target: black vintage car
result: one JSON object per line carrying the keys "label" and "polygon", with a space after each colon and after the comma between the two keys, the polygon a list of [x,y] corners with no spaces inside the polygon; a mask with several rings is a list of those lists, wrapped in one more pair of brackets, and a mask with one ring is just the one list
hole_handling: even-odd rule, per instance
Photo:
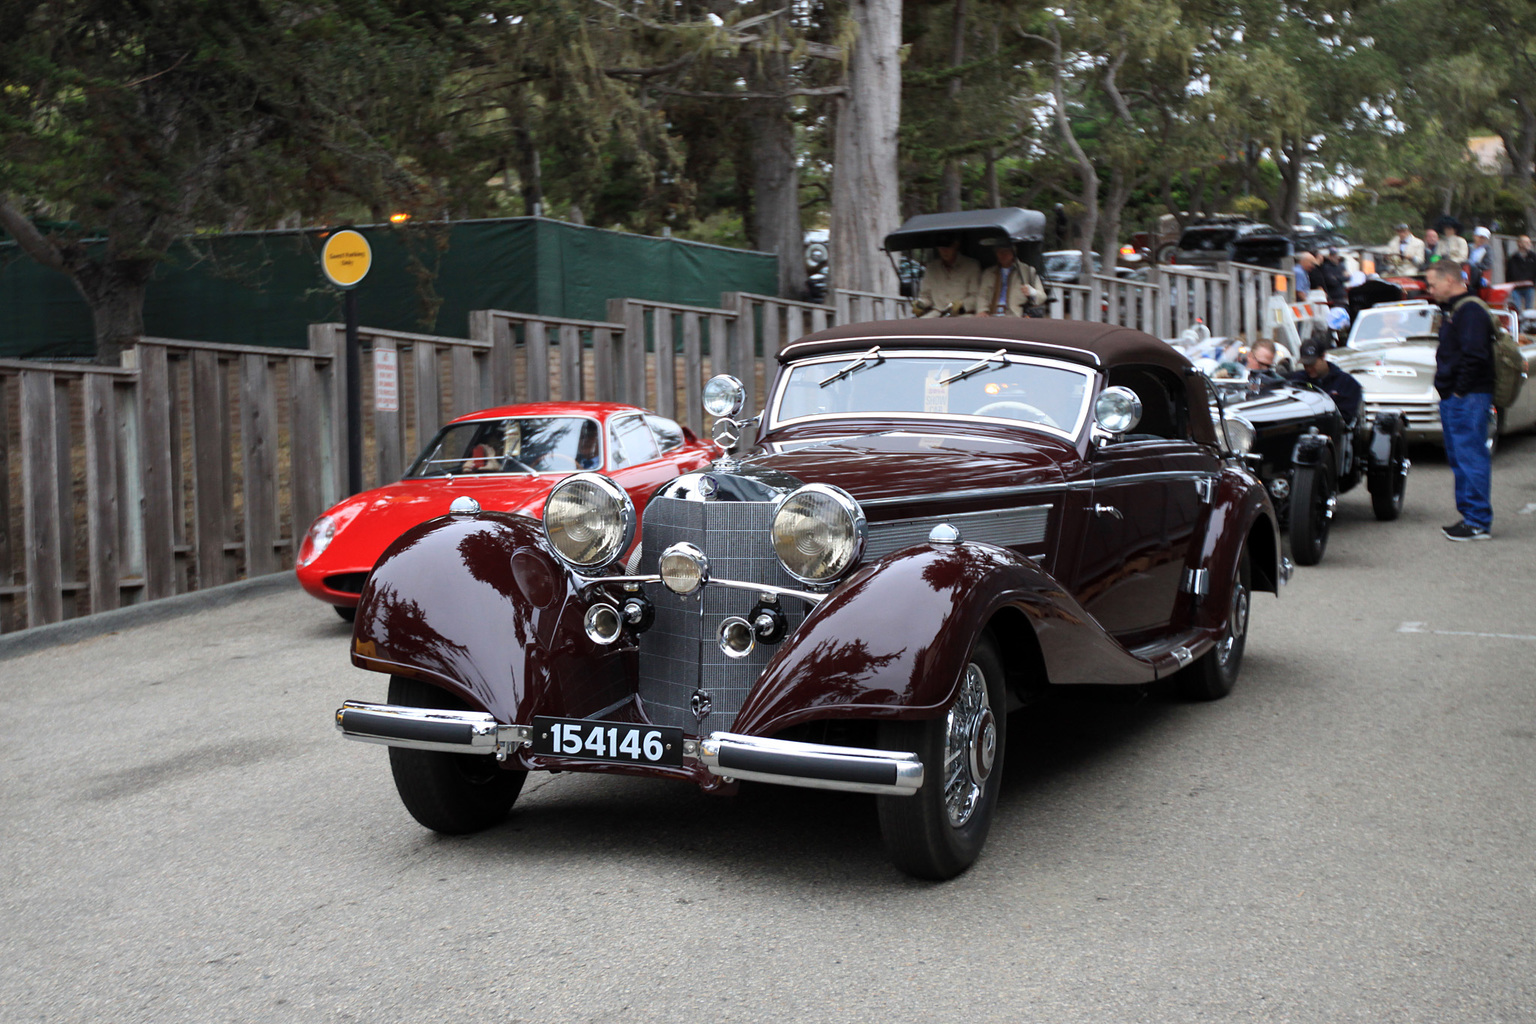
{"label": "black vintage car", "polygon": [[1365,480],[1377,520],[1396,520],[1402,508],[1410,463],[1406,451],[1406,423],[1399,412],[1382,412],[1354,423],[1347,422],[1330,396],[1320,389],[1270,374],[1214,380],[1226,418],[1253,427],[1254,437],[1248,458],[1257,461],[1259,474],[1271,496],[1281,527],[1289,539],[1292,559],[1299,565],[1316,565],[1323,557],[1338,496]]}

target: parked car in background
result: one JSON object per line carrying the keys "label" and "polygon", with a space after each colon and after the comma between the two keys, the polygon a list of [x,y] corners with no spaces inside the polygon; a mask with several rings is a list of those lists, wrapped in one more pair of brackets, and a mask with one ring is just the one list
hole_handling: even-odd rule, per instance
{"label": "parked car in background", "polygon": [[1248,236],[1273,234],[1271,226],[1237,215],[1217,215],[1212,217],[1192,222],[1181,233],[1177,242],[1163,247],[1158,254],[1158,263],[1196,266],[1209,266],[1231,260],[1233,244]]}
{"label": "parked car in background", "polygon": [[1249,374],[1246,369],[1226,363],[1215,381],[1225,414],[1240,417],[1252,426],[1256,435],[1252,450],[1259,474],[1271,496],[1281,528],[1289,540],[1291,556],[1298,565],[1315,565],[1323,558],[1338,497],[1363,482],[1368,488],[1375,517],[1383,522],[1397,519],[1402,509],[1410,466],[1403,416],[1392,410],[1361,416],[1358,422],[1347,422],[1328,393],[1305,383],[1293,383],[1272,374]]}
{"label": "parked car in background", "polygon": [[642,509],[652,490],[669,479],[707,464],[721,450],[679,424],[636,407],[603,403],[560,402],[505,406],[472,413],[449,422],[432,438],[402,480],[349,497],[321,514],[303,538],[295,561],[298,581],[309,594],[333,606],[342,618],[350,620],[375,562],[388,545],[413,526],[446,514],[454,497],[467,496],[484,509],[539,516],[552,486],[574,473],[595,470],[609,475]]}
{"label": "parked car in background", "polygon": [[[1042,276],[1049,282],[1079,284],[1082,276],[1082,254],[1080,250],[1056,250],[1043,253],[1043,268]],[[1102,260],[1097,252],[1091,253],[1093,273],[1101,273],[1103,269]]]}
{"label": "parked car in background", "polygon": [[[670,480],[641,509],[624,487],[595,472],[559,481],[537,517],[469,507],[413,528],[390,547],[373,571],[358,609],[352,658],[358,667],[390,675],[387,703],[348,701],[335,715],[344,736],[388,745],[395,785],[408,811],[428,829],[469,833],[502,820],[532,770],[615,773],[684,780],[723,794],[746,781],[874,794],[889,857],[907,873],[945,879],[964,871],[983,850],[1001,785],[1009,712],[1071,685],[1168,686],[1192,700],[1224,697],[1241,671],[1253,593],[1278,590],[1287,574],[1270,499],[1241,459],[1252,432],[1212,416],[1209,386],[1184,357],[1150,335],[1106,324],[1011,318],[942,318],[845,325],[786,346],[752,447]],[[720,376],[706,386],[704,402],[722,438],[746,429],[743,387]],[[625,558],[637,522],[642,546]]]}

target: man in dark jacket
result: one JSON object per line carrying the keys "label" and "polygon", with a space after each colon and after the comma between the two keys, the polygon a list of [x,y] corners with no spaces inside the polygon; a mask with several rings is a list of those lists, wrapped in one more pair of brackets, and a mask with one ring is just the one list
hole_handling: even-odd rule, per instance
{"label": "man in dark jacket", "polygon": [[1530,237],[1522,234],[1517,241],[1517,250],[1506,258],[1505,282],[1526,282],[1511,291],[1511,304],[1521,311],[1536,308],[1536,250],[1533,250]]}
{"label": "man in dark jacket", "polygon": [[1326,358],[1327,346],[1325,340],[1313,338],[1302,344],[1298,356],[1298,362],[1304,368],[1291,374],[1290,381],[1310,384],[1330,395],[1346,421],[1353,424],[1359,412],[1363,395],[1363,388],[1354,377]]}
{"label": "man in dark jacket", "polygon": [[1455,500],[1462,521],[1442,529],[1445,537],[1456,542],[1491,539],[1491,460],[1487,445],[1494,381],[1492,345],[1493,325],[1485,309],[1468,295],[1460,264],[1453,261],[1439,261],[1426,268],[1426,282],[1432,298],[1448,311],[1440,326],[1435,385],[1440,396],[1440,414],[1445,450],[1455,481]]}
{"label": "man in dark jacket", "polygon": [[1346,281],[1347,275],[1337,248],[1330,248],[1325,256],[1310,273],[1315,287],[1320,283],[1326,294],[1330,306],[1346,307],[1347,303]]}

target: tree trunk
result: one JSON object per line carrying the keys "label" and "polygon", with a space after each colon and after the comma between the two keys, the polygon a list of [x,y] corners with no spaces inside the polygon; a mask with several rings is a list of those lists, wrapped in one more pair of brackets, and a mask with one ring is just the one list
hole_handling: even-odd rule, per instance
{"label": "tree trunk", "polygon": [[1104,275],[1114,276],[1118,260],[1122,214],[1131,192],[1131,184],[1122,166],[1116,165],[1111,169],[1111,178],[1105,200],[1100,231],[1100,248]]}
{"label": "tree trunk", "polygon": [[[756,247],[778,256],[778,296],[799,300],[805,297],[807,270],[804,257],[804,237],[799,200],[799,180],[792,109],[786,99],[754,101],[748,117],[753,175],[753,231]],[[781,93],[788,84],[787,59],[777,52],[752,61],[748,84],[753,92]]]}
{"label": "tree trunk", "polygon": [[[945,161],[941,185],[941,212],[956,212],[962,210],[962,163],[958,156],[953,156]],[[955,0],[954,4],[952,38],[951,65],[957,67],[963,62],[966,18],[966,0]],[[957,75],[949,80],[947,92],[952,116],[959,122],[960,108],[959,99],[963,84],[962,79]]]}
{"label": "tree trunk", "polygon": [[72,281],[91,309],[96,350],[95,363],[108,366],[120,366],[122,352],[143,336],[143,312],[147,286],[156,265],[152,260],[109,259],[104,263],[78,263],[69,271]]}
{"label": "tree trunk", "polygon": [[850,10],[857,32],[848,58],[847,94],[839,102],[835,133],[831,229],[833,287],[897,295],[898,279],[881,247],[885,234],[899,226],[899,191],[897,144],[900,110],[900,70],[901,0],[850,0]]}
{"label": "tree trunk", "polygon": [[543,214],[542,174],[540,153],[529,129],[525,126],[519,126],[515,132],[519,150],[520,159],[519,175],[523,199],[525,216],[539,216]]}

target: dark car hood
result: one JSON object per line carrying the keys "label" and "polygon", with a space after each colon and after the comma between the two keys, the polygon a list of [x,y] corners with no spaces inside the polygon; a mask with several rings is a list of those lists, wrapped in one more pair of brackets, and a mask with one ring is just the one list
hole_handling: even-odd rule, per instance
{"label": "dark car hood", "polygon": [[1079,457],[1071,443],[1038,433],[1009,438],[914,429],[892,431],[830,440],[751,458],[743,469],[781,474],[804,483],[821,483],[840,487],[862,502],[910,497],[915,502],[931,502],[959,492],[1057,482],[1062,479],[1062,463]]}

